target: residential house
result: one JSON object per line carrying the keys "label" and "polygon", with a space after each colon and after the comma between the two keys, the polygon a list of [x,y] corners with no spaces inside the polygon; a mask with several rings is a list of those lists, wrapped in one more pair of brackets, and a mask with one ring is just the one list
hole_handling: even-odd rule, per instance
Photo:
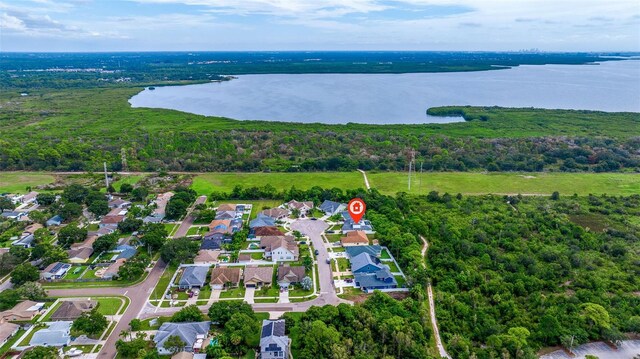
{"label": "residential house", "polygon": [[21,326],[17,324],[11,323],[6,323],[4,322],[0,324],[0,346],[4,346],[11,337],[17,333]]}
{"label": "residential house", "polygon": [[183,272],[178,284],[179,289],[184,290],[196,288],[200,288],[204,287],[209,270],[209,266],[189,266],[184,268]]}
{"label": "residential house", "polygon": [[41,274],[41,278],[45,280],[61,279],[67,272],[70,269],[71,265],[67,263],[58,262],[54,262],[45,268],[45,270]]}
{"label": "residential house", "polygon": [[131,202],[122,199],[122,198],[117,197],[108,201],[108,204],[109,208],[127,208],[131,206]]}
{"label": "residential house", "polygon": [[327,215],[332,216],[336,214],[340,213],[346,209],[347,205],[343,203],[336,202],[328,200],[325,200],[318,208]]}
{"label": "residential house", "polygon": [[290,340],[285,334],[285,319],[281,319],[277,320],[263,320],[260,341],[260,359],[283,359],[289,357],[289,348]]}
{"label": "residential house", "polygon": [[278,281],[279,287],[289,287],[289,285],[296,284],[300,283],[305,276],[305,267],[299,266],[280,265],[277,271]]}
{"label": "residential house", "polygon": [[127,212],[128,214],[128,209],[126,208],[114,207],[116,208],[112,208],[106,215],[107,216],[126,216]]}
{"label": "residential house", "polygon": [[366,233],[363,231],[351,231],[346,234],[346,236],[341,238],[341,242],[342,246],[346,247],[351,246],[360,246],[369,245],[369,240]]}
{"label": "residential house", "polygon": [[22,196],[19,202],[23,204],[27,204],[31,203],[36,202],[37,195],[40,193],[33,191],[30,192]]}
{"label": "residential house", "polygon": [[[229,220],[238,218],[237,217],[237,212],[233,211],[217,211],[216,214],[215,219],[223,220],[227,219]],[[240,214],[240,217],[242,217],[242,214]]]}
{"label": "residential house", "polygon": [[299,256],[299,247],[293,236],[265,236],[260,239],[260,247],[265,250],[265,256],[275,262],[284,261],[297,261]]}
{"label": "residential house", "polygon": [[97,239],[99,235],[93,233],[88,235],[84,242],[72,244],[70,249],[67,251],[69,258],[69,262],[74,263],[85,263],[90,257],[93,253],[93,244]]}
{"label": "residential house", "polygon": [[164,344],[167,339],[172,336],[178,336],[186,344],[182,351],[193,352],[198,352],[210,344],[207,340],[211,322],[198,322],[176,323],[168,322],[161,325],[153,339],[156,345],[157,350],[160,355],[167,355],[172,354],[172,352],[164,348]]}
{"label": "residential house", "polygon": [[276,220],[273,218],[262,213],[262,212],[257,215],[257,217],[249,222],[249,226],[252,230],[253,229],[261,227],[272,227],[276,225]]}
{"label": "residential house", "polygon": [[349,257],[352,258],[362,253],[367,253],[374,257],[379,258],[381,254],[382,247],[378,245],[368,245],[366,246],[354,246],[346,247],[345,250]]}
{"label": "residential house", "polygon": [[258,227],[253,229],[252,232],[254,238],[260,239],[261,237],[270,236],[280,236],[284,235],[277,227],[273,226],[267,226],[263,227]]}
{"label": "residential house", "polygon": [[112,228],[104,227],[103,228],[99,228],[97,231],[93,231],[88,233],[89,236],[93,235],[97,235],[99,237],[110,234],[114,233],[116,231]]}
{"label": "residential house", "polygon": [[311,201],[307,201],[301,202],[294,200],[292,200],[288,202],[287,201],[286,205],[291,211],[296,210],[298,210],[301,216],[305,215],[314,208],[314,203]]}
{"label": "residential house", "polygon": [[388,267],[384,266],[382,269],[373,273],[354,273],[355,286],[358,287],[364,291],[369,293],[375,290],[380,290],[397,288],[397,282],[395,278],[391,273]]}
{"label": "residential house", "polygon": [[223,240],[220,234],[213,234],[207,233],[204,237],[203,241],[200,248],[202,250],[219,250],[221,247]]}
{"label": "residential house", "polygon": [[22,237],[12,242],[11,245],[18,246],[25,248],[30,248],[32,247],[35,240],[35,238],[33,234],[29,234],[27,235]]}
{"label": "residential house", "polygon": [[197,264],[205,264],[210,265],[214,264],[218,262],[218,258],[220,254],[220,250],[201,249],[198,253],[196,257],[194,259],[194,263]]}
{"label": "residential house", "polygon": [[85,299],[81,300],[70,300],[62,301],[60,305],[52,315],[50,318],[51,321],[72,321],[80,317],[84,312],[88,312],[95,308],[98,303],[94,300]]}
{"label": "residential house", "polygon": [[99,228],[104,228],[104,227],[113,229],[117,229],[117,224],[125,220],[126,216],[122,215],[107,215],[102,218],[99,224]]}
{"label": "residential house", "polygon": [[211,279],[210,284],[212,289],[220,289],[232,287],[238,287],[242,276],[242,267],[217,267],[212,270],[211,275]]}
{"label": "residential house", "polygon": [[252,261],[252,258],[250,253],[239,253],[238,256],[238,260],[237,258],[238,263],[247,263]]}
{"label": "residential house", "polygon": [[387,267],[381,264],[378,258],[374,257],[367,253],[360,253],[360,254],[350,259],[352,273],[373,273],[383,269],[383,268]]}
{"label": "residential house", "polygon": [[122,258],[121,259],[117,259],[106,268],[101,277],[101,278],[106,279],[112,279],[117,276],[120,268],[126,261],[126,259]]}
{"label": "residential house", "polygon": [[29,343],[30,346],[61,347],[69,345],[71,340],[70,331],[72,325],[72,321],[62,321],[54,323],[49,323],[48,328],[40,330],[34,333]]}
{"label": "residential house", "polygon": [[275,220],[285,219],[285,218],[289,217],[290,213],[290,211],[286,209],[278,207],[274,208],[268,209],[266,209],[260,212],[259,212],[258,216],[262,215],[265,216],[269,217]]}
{"label": "residential house", "polygon": [[63,221],[63,218],[59,215],[55,215],[45,222],[47,227],[56,226],[60,226]]}
{"label": "residential house", "polygon": [[214,219],[208,226],[210,230],[207,234],[221,234],[225,236],[230,236],[234,233],[241,229],[242,225],[242,220],[222,220]]}
{"label": "residential house", "polygon": [[171,359],[206,359],[207,355],[203,353],[198,353],[200,354],[182,351],[172,356]]}
{"label": "residential house", "polygon": [[24,237],[30,234],[32,235],[39,229],[45,228],[39,223],[34,223],[29,225],[23,230],[22,236]]}
{"label": "residential house", "polygon": [[13,211],[3,211],[0,215],[1,216],[5,218],[10,219],[19,220],[27,214],[25,212]]}
{"label": "residential house", "polygon": [[271,286],[273,279],[273,267],[271,266],[262,267],[254,266],[246,266],[244,273],[244,284],[246,288],[254,287]]}
{"label": "residential house", "polygon": [[17,304],[11,309],[0,312],[0,322],[13,321],[29,321],[33,319],[36,315],[40,314],[44,306],[44,303],[38,303],[30,300],[26,300]]}
{"label": "residential house", "polygon": [[231,211],[236,212],[236,205],[234,204],[221,204],[217,207],[216,211],[218,212],[223,211]]}
{"label": "residential house", "polygon": [[113,262],[122,259],[129,259],[133,257],[134,257],[138,250],[134,247],[129,245],[120,245],[116,247],[116,249],[112,252],[117,253],[111,258],[111,262]]}

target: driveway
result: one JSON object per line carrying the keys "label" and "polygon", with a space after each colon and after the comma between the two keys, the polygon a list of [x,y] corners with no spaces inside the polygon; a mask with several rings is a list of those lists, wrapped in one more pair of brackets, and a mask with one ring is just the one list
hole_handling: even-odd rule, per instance
{"label": "driveway", "polygon": [[244,301],[249,304],[253,304],[254,302],[254,296],[256,288],[254,287],[247,287],[245,292]]}
{"label": "driveway", "polygon": [[86,296],[124,295],[130,298],[130,304],[121,318],[117,323],[115,328],[107,339],[99,354],[97,356],[98,359],[113,359],[116,355],[116,351],[115,344],[119,337],[119,333],[123,330],[128,329],[130,321],[138,316],[145,305],[148,298],[166,267],[166,264],[160,260],[154,266],[148,276],[143,282],[133,286],[127,287],[84,288],[64,289],[47,289],[48,295],[52,297],[64,297],[75,296],[79,297]]}
{"label": "driveway", "polygon": [[278,303],[289,303],[289,291],[287,290],[281,290],[279,294],[279,298]]}

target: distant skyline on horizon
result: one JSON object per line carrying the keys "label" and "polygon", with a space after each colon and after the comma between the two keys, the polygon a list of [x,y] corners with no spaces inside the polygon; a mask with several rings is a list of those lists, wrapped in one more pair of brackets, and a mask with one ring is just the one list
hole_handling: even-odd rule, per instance
{"label": "distant skyline on horizon", "polygon": [[110,0],[27,0],[19,1],[0,0],[0,52],[143,52],[312,51],[438,51],[515,52],[528,49],[538,49],[542,52],[640,52],[640,7],[636,0],[566,0],[562,1],[542,0],[507,1],[503,0]]}

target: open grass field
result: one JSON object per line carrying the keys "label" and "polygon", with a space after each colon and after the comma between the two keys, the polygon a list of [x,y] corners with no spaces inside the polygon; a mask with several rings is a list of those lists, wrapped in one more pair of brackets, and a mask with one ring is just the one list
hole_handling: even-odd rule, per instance
{"label": "open grass field", "polygon": [[343,189],[352,189],[364,186],[361,174],[355,171],[351,172],[310,172],[288,173],[209,173],[196,176],[193,181],[192,188],[200,195],[207,195],[214,191],[231,192],[234,186],[239,185],[244,187],[261,186],[269,184],[278,190],[288,189],[294,186],[299,189],[307,189],[317,185],[326,188],[337,187]]}
{"label": "open grass field", "polygon": [[26,188],[29,186],[33,187],[54,182],[54,178],[51,174],[36,172],[0,172],[0,193],[25,193],[27,192]]}
{"label": "open grass field", "polygon": [[[606,173],[503,173],[439,172],[425,173],[412,176],[412,187],[410,193],[415,194],[426,194],[433,190],[442,194],[446,192],[453,194],[512,194],[549,195],[556,190],[562,195],[571,195],[575,193],[579,195],[598,194],[621,195],[630,195],[640,193],[640,174]],[[395,172],[367,173],[370,185],[383,193],[392,194],[403,191],[407,193],[407,173]]]}

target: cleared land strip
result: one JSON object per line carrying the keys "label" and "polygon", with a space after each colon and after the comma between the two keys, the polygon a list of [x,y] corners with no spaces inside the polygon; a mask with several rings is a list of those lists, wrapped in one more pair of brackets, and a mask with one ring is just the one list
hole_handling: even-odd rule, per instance
{"label": "cleared land strip", "polygon": [[[430,281],[427,285],[428,298],[429,302],[429,310],[433,332],[435,339],[436,345],[440,356],[446,358],[451,359],[450,355],[446,351],[442,343],[435,313],[435,305],[433,297],[433,293]],[[426,254],[428,247],[428,243],[424,237],[420,236],[423,243],[423,246],[421,252],[422,256],[426,259]],[[427,267],[424,261],[422,263],[423,267]]]}

